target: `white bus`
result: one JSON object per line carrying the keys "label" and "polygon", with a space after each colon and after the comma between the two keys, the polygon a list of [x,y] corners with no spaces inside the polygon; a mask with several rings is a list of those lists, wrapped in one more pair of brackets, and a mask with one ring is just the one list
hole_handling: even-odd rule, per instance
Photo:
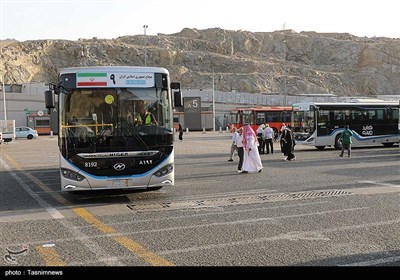
{"label": "white bus", "polygon": [[[174,171],[173,94],[175,98],[175,105],[181,106],[181,94],[179,88],[179,83],[171,83],[168,69],[155,67],[111,66],[109,67],[95,67],[67,68],[61,70],[58,84],[51,84],[51,90],[46,92],[46,108],[58,111],[59,122],[58,141],[60,157],[61,191],[99,190],[110,189],[149,189],[154,190],[174,185]],[[155,119],[155,122],[144,122],[150,112]],[[54,95],[59,97],[54,101]]]}
{"label": "white bus", "polygon": [[352,146],[361,146],[382,144],[386,146],[391,146],[399,142],[399,132],[398,128],[399,118],[399,102],[395,101],[387,101],[370,99],[366,100],[360,99],[354,99],[347,102],[335,103],[330,103],[310,102],[293,104],[293,129],[296,144],[301,144],[314,146],[318,149],[322,150],[326,147],[333,147],[336,149],[341,149],[340,137],[345,125],[349,125],[350,129],[354,132],[352,139],[353,143]]}

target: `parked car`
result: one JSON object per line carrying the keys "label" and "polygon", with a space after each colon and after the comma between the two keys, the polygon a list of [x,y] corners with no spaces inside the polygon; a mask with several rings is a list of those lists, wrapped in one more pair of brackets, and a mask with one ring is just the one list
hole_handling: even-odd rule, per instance
{"label": "parked car", "polygon": [[30,140],[31,139],[35,139],[39,136],[38,135],[37,131],[29,127],[21,126],[15,128],[16,136],[16,138],[25,138]]}

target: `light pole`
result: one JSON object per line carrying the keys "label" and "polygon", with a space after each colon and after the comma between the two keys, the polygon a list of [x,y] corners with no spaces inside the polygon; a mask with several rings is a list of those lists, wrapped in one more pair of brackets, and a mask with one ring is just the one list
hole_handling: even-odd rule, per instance
{"label": "light pole", "polygon": [[4,75],[3,75],[2,79],[2,83],[3,99],[4,115],[4,119],[7,123],[7,118],[6,105],[5,90],[4,79]]}
{"label": "light pole", "polygon": [[212,84],[212,99],[213,115],[213,132],[215,132],[215,83],[214,70],[213,68]]}
{"label": "light pole", "polygon": [[144,37],[145,42],[144,57],[144,65],[146,68],[147,64],[147,41],[146,30],[148,27],[148,25],[143,25],[144,30],[144,34],[145,38]]}
{"label": "light pole", "polygon": [[288,105],[287,104],[287,88],[286,90],[287,85],[287,81],[286,64],[285,65],[286,59],[286,40],[283,40],[284,45],[283,46],[283,60],[284,66],[283,64],[284,70],[284,106]]}

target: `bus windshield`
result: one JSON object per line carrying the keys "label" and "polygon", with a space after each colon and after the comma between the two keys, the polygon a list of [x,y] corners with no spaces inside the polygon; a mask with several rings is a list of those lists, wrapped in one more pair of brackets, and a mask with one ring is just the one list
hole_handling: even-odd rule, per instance
{"label": "bus windshield", "polygon": [[81,89],[77,88],[60,95],[61,121],[61,128],[60,135],[68,157],[84,152],[97,152],[145,150],[151,148],[158,148],[164,145],[171,145],[173,140],[170,103],[168,91],[157,88],[89,88]]}
{"label": "bus windshield", "polygon": [[306,139],[314,133],[315,129],[314,116],[313,118],[314,111],[294,111],[293,114],[293,130],[295,137],[296,140],[302,140]]}

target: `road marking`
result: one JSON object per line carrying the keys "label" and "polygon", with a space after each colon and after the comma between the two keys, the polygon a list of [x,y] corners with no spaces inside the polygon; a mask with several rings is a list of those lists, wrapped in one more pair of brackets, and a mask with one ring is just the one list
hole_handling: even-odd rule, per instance
{"label": "road marking", "polygon": [[[125,236],[111,236],[114,240],[135,254],[142,258],[147,262],[154,266],[174,266],[176,265],[150,251],[138,243],[129,238]],[[78,216],[82,218],[87,222],[92,225],[100,231],[107,234],[114,234],[118,232],[111,227],[105,224],[99,220],[89,213],[86,209],[82,208],[74,208],[73,210]]]}
{"label": "road marking", "polygon": [[[31,188],[13,171],[10,168],[5,161],[1,158],[0,157],[0,162],[9,173],[32,198],[41,206],[55,219],[60,219],[65,217],[56,209],[50,205],[37,194],[31,190]],[[15,162],[16,161],[6,154],[5,155],[6,157],[17,170],[21,170],[20,169],[19,165]]]}
{"label": "road marking", "polygon": [[196,209],[208,207],[218,207],[236,205],[244,205],[261,203],[292,200],[329,197],[350,195],[354,194],[350,191],[336,190],[327,190],[325,191],[318,191],[296,192],[290,193],[254,194],[239,196],[224,197],[222,198],[214,197],[210,199],[200,199],[185,201],[174,201],[159,203],[151,203],[129,204],[126,206],[130,209],[137,212],[148,211],[178,210],[185,209]]}
{"label": "road marking", "polygon": [[370,223],[347,226],[328,228],[320,230],[302,231],[282,233],[274,236],[259,238],[249,239],[223,243],[203,245],[184,248],[178,249],[173,249],[160,251],[159,254],[165,255],[172,254],[179,254],[198,251],[230,247],[244,245],[262,243],[274,241],[287,240],[293,240],[296,236],[297,240],[305,239],[309,241],[309,236],[318,237],[318,240],[325,240],[321,238],[324,234],[335,232],[357,229],[366,229],[370,227],[373,227],[385,225],[400,224],[400,219],[393,220],[385,221],[382,222]]}
{"label": "road marking", "polygon": [[60,195],[56,193],[48,187],[40,180],[34,176],[29,172],[25,170],[22,170],[18,163],[10,156],[7,154],[4,155],[18,171],[23,172],[25,176],[26,176],[31,180],[41,189],[47,194],[48,194],[54,199],[61,203],[63,205],[67,206],[71,206],[72,204],[71,202]]}
{"label": "road marking", "polygon": [[[130,233],[134,234],[141,233],[139,234],[147,233],[151,233],[158,232],[156,233],[171,231],[192,229],[196,229],[213,227],[229,225],[239,225],[249,223],[254,224],[260,222],[271,224],[280,224],[279,220],[284,219],[300,217],[306,217],[311,216],[345,212],[365,210],[370,208],[368,207],[357,207],[359,208],[341,209],[324,211],[296,214],[263,218],[245,219],[229,221],[221,222],[216,222],[200,224],[184,226],[170,227],[161,228],[144,230],[140,230]],[[301,232],[296,233],[296,239],[308,239],[305,233]],[[286,239],[291,239],[295,238],[293,234],[288,234]]]}
{"label": "road marking", "polygon": [[[91,241],[89,237],[80,231],[65,219],[61,219],[65,217],[56,209],[52,207],[36,193],[32,191],[28,185],[13,171],[9,167],[1,157],[0,160],[0,164],[4,166],[4,167],[28,194],[38,202],[40,206],[46,210],[54,219],[58,219],[59,223],[61,224],[73,234],[75,238],[73,241],[77,239],[82,241],[85,247],[90,251],[99,256],[103,256],[106,261],[106,265],[113,266],[118,266],[122,265],[120,261],[109,257],[107,253],[100,247],[95,243]],[[12,157],[6,155],[9,161],[13,164],[15,168],[20,170],[19,166]],[[42,183],[45,189],[50,189],[43,183]],[[2,221],[2,217],[0,215],[0,222]]]}
{"label": "road marking", "polygon": [[400,188],[400,185],[391,184],[389,183],[385,183],[374,181],[356,181],[359,183],[363,183],[376,185],[385,186],[397,188]]}
{"label": "road marking", "polygon": [[400,261],[400,256],[391,256],[393,257],[389,257],[372,260],[363,262],[352,263],[343,265],[339,265],[342,266],[364,266],[362,267],[369,266],[373,266],[382,265],[386,263],[392,263]]}
{"label": "road marking", "polygon": [[37,246],[36,249],[44,261],[47,267],[48,266],[66,266],[66,264],[61,258],[57,252],[54,248],[50,247]]}

